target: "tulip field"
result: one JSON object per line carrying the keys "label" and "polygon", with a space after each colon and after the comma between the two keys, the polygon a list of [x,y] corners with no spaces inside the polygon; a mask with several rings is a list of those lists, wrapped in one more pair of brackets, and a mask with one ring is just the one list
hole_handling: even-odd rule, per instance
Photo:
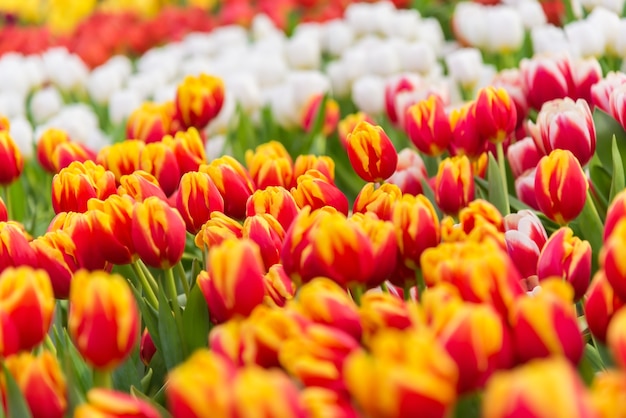
{"label": "tulip field", "polygon": [[626,418],[626,0],[405,0],[383,1],[315,0],[0,0],[0,418]]}

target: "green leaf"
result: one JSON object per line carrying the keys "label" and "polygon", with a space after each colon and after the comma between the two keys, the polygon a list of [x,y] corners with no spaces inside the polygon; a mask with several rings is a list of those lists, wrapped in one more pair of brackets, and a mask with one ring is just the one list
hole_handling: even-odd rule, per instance
{"label": "green leaf", "polygon": [[619,122],[612,117],[611,115],[596,107],[593,113],[593,119],[596,130],[596,149],[595,153],[603,166],[607,168],[612,166],[612,146],[613,136],[615,136],[617,146],[622,157],[622,165],[626,167],[626,162],[623,161],[626,156],[626,132]]}
{"label": "green leaf", "polygon": [[133,386],[130,389],[130,394],[148,403],[155,408],[162,418],[171,418],[171,414],[164,407],[158,403],[153,399],[140,391],[137,387]]}
{"label": "green leaf", "polygon": [[25,400],[23,395],[13,377],[3,362],[4,375],[6,380],[6,396],[8,415],[9,417],[32,418],[31,412]]}
{"label": "green leaf", "polygon": [[615,135],[613,135],[612,140],[612,161],[613,173],[608,203],[613,202],[612,201],[616,194],[622,191],[626,187],[626,183],[624,173],[624,166],[622,156],[619,149],[617,145],[617,141]]}
{"label": "green leaf", "polygon": [[126,360],[113,371],[112,380],[113,378],[113,385],[115,389],[127,392],[131,386],[139,386],[141,383],[141,379],[143,376],[145,367],[142,362],[139,355],[139,348],[137,347]]}
{"label": "green leaf", "polygon": [[501,214],[505,215],[509,213],[509,209],[507,206],[507,200],[504,194],[504,179],[502,178],[498,164],[492,153],[489,153],[488,160],[487,174],[488,182],[488,190],[489,202],[495,206]]}
{"label": "green leaf", "polygon": [[183,334],[189,348],[189,354],[198,348],[207,347],[209,338],[209,332],[211,329],[211,323],[209,320],[209,309],[203,294],[198,284],[191,289],[183,317]]}
{"label": "green leaf", "polygon": [[586,200],[582,211],[576,219],[576,223],[581,226],[580,231],[583,239],[587,240],[589,242],[592,249],[592,274],[596,272],[598,268],[598,257],[602,244],[602,240],[604,227],[596,208],[592,200],[590,192],[588,190]]}
{"label": "green leaf", "polygon": [[457,418],[477,418],[481,416],[481,408],[482,398],[480,392],[475,392],[460,397],[457,402],[455,408],[453,417]]}
{"label": "green leaf", "polygon": [[170,370],[183,361],[184,357],[182,342],[180,338],[174,316],[171,310],[167,299],[162,289],[159,289],[158,296],[159,301],[158,332],[160,341],[160,345],[167,369]]}
{"label": "green leaf", "polygon": [[580,375],[587,386],[590,386],[594,378],[596,372],[603,370],[600,358],[595,348],[589,344],[586,343],[583,357],[578,365],[578,370]]}
{"label": "green leaf", "polygon": [[143,320],[148,331],[154,343],[157,350],[161,350],[161,345],[160,340],[158,323],[159,323],[157,314],[155,311],[147,302],[136,287],[131,285],[130,287],[134,295]]}
{"label": "green leaf", "polygon": [[431,203],[432,203],[437,215],[438,219],[442,219],[443,218],[443,214],[441,210],[437,204],[436,201],[435,195],[427,180],[425,179],[421,179],[422,190],[424,195],[429,199]]}

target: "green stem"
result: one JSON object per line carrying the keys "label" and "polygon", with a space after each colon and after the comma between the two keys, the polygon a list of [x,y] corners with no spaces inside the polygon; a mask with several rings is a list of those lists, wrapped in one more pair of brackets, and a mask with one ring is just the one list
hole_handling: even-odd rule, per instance
{"label": "green stem", "polygon": [[410,290],[414,283],[408,280],[405,280],[403,287],[403,296],[405,301],[409,301],[410,299]]}
{"label": "green stem", "polygon": [[8,219],[11,220],[13,215],[12,201],[11,200],[9,186],[5,185],[3,188],[5,199],[5,204],[7,211]]}
{"label": "green stem", "polygon": [[138,259],[137,262],[138,265],[142,270],[147,280],[147,281],[155,294],[158,292],[159,286],[156,280],[148,268],[145,264],[141,259]]}
{"label": "green stem", "polygon": [[175,269],[176,267],[178,277],[182,285],[185,294],[189,299],[190,288],[189,283],[186,276],[186,273],[183,266],[181,261],[180,261],[176,264]]}
{"label": "green stem", "polygon": [[181,342],[185,341],[183,333],[182,312],[178,299],[178,291],[177,291],[173,272],[173,268],[165,269],[165,285],[167,294],[171,300],[173,312]]}
{"label": "green stem", "polygon": [[426,288],[425,282],[420,268],[417,268],[415,272],[416,277],[417,289],[417,295],[418,301],[421,301],[422,296]]}
{"label": "green stem", "polygon": [[154,309],[158,309],[159,304],[155,292],[149,282],[141,267],[138,265],[138,261],[136,261],[131,263],[131,266],[141,285],[143,289],[146,296],[148,302]]}
{"label": "green stem", "polygon": [[357,284],[352,287],[351,288],[351,294],[354,301],[359,307],[361,303],[361,299],[364,293],[364,286],[361,284]]}
{"label": "green stem", "polygon": [[502,185],[505,202],[506,213],[501,214],[504,216],[508,215],[510,212],[510,208],[508,188],[507,178],[506,171],[506,160],[504,155],[504,151],[503,142],[496,143],[498,164],[502,181]]}
{"label": "green stem", "polygon": [[112,384],[112,375],[111,371],[104,369],[99,369],[93,368],[93,386],[100,388],[111,389],[113,385]]}

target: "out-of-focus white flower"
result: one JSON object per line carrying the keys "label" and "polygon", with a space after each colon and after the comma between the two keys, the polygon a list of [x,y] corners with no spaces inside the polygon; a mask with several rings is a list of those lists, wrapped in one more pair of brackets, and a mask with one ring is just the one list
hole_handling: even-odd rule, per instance
{"label": "out-of-focus white flower", "polygon": [[177,88],[178,88],[178,84],[174,83],[170,83],[160,87],[154,92],[152,100],[156,103],[163,103],[175,100]]}
{"label": "out-of-focus white flower", "polygon": [[95,127],[87,133],[84,144],[86,146],[90,149],[96,152],[100,151],[104,147],[111,145],[112,142],[110,137],[109,137],[97,127]]}
{"label": "out-of-focus white flower", "polygon": [[109,58],[105,64],[108,68],[112,68],[118,72],[123,81],[126,81],[133,71],[132,61],[127,56],[121,55],[116,55]]}
{"label": "out-of-focus white flower", "polygon": [[288,129],[298,126],[300,122],[300,115],[295,100],[293,87],[287,83],[283,83],[264,91],[264,102],[269,105],[273,116],[277,123],[281,126]]}
{"label": "out-of-focus white flower", "polygon": [[376,11],[371,4],[363,3],[352,3],[345,9],[344,17],[347,22],[352,28],[357,36],[375,32],[378,28]]}
{"label": "out-of-focus white flower", "polygon": [[456,4],[452,18],[452,27],[456,37],[460,42],[466,45],[483,49],[488,41],[488,33],[487,12],[488,8],[478,3],[463,1]]}
{"label": "out-of-focus white flower", "polygon": [[64,47],[54,47],[46,51],[42,56],[44,66],[48,79],[58,86],[61,90],[68,91],[83,87],[87,79],[89,72],[88,68],[81,59],[77,55],[69,53]]}
{"label": "out-of-focus white flower", "polygon": [[34,154],[33,128],[27,119],[21,116],[11,119],[10,124],[10,135],[19,149],[24,159],[30,159]]}
{"label": "out-of-focus white flower", "polygon": [[146,73],[137,73],[128,78],[127,85],[127,89],[135,91],[143,100],[146,100],[153,96],[155,91],[166,84],[166,78],[164,74],[156,70]]}
{"label": "out-of-focus white flower", "polygon": [[603,55],[606,48],[606,40],[603,31],[599,30],[594,23],[588,20],[578,20],[567,24],[564,28],[567,38],[579,56],[584,58],[593,57],[599,57]]}
{"label": "out-of-focus white flower", "polygon": [[515,8],[519,14],[525,28],[529,29],[537,26],[541,26],[547,24],[547,18],[540,3],[536,0],[510,0],[503,3],[508,4]]}
{"label": "out-of-focus white flower", "polygon": [[236,108],[237,102],[233,94],[228,90],[226,90],[223,105],[217,116],[212,120],[210,122],[206,128],[206,131],[209,136],[217,134],[226,135],[232,121],[236,114]]}
{"label": "out-of-focus white flower", "polygon": [[385,111],[385,83],[383,77],[372,75],[367,75],[360,78],[354,82],[352,90],[352,100],[359,110],[371,115],[378,115]]}
{"label": "out-of-focus white flower", "polygon": [[123,84],[123,80],[119,71],[115,68],[104,65],[95,69],[90,73],[86,84],[87,90],[90,96],[96,103],[103,104],[108,103],[110,96],[117,90],[121,89]]}
{"label": "out-of-focus white flower", "polygon": [[209,33],[193,32],[185,36],[182,42],[182,46],[186,55],[189,56],[209,56],[213,54],[216,49],[216,46],[213,39]]}
{"label": "out-of-focus white flower", "polygon": [[294,102],[299,112],[309,100],[314,95],[327,93],[330,89],[330,81],[326,75],[317,71],[292,71],[287,78],[287,83],[291,88],[294,93]]}
{"label": "out-of-focus white flower", "polygon": [[287,42],[287,38],[285,34],[281,32],[278,32],[274,35],[267,36],[261,39],[250,45],[255,54],[276,56],[274,55],[284,55],[286,47]]}
{"label": "out-of-focus white flower", "polygon": [[366,57],[366,65],[370,73],[385,76],[397,73],[401,67],[400,61],[396,50],[390,42],[380,41],[370,48],[368,50]]}
{"label": "out-of-focus white flower", "polygon": [[350,90],[351,81],[348,77],[348,72],[345,64],[339,61],[333,61],[328,64],[326,68],[326,72],[330,80],[333,95],[341,98],[345,97],[349,94]]}
{"label": "out-of-focus white flower", "polygon": [[440,22],[435,18],[426,18],[421,20],[418,26],[418,32],[417,39],[425,41],[432,46],[438,57],[442,57],[441,51],[445,43],[445,37]]}
{"label": "out-of-focus white flower", "polygon": [[[622,58],[626,58],[626,18],[619,19],[620,20],[616,35],[615,48],[615,53]],[[626,61],[623,62],[626,64]]]}
{"label": "out-of-focus white flower", "polygon": [[573,55],[572,46],[566,37],[565,32],[560,28],[549,24],[542,26],[538,26],[531,29],[531,40],[533,47],[534,54],[553,54],[568,53]]}
{"label": "out-of-focus white flower", "polygon": [[283,56],[279,54],[270,55],[254,54],[251,60],[250,66],[254,73],[261,87],[267,87],[279,84],[285,79],[289,71],[288,66]]}
{"label": "out-of-focus white flower", "polygon": [[63,105],[63,100],[57,89],[53,86],[49,86],[35,92],[31,98],[30,109],[34,121],[39,124],[44,122],[58,113]]}
{"label": "out-of-focus white flower", "polygon": [[340,56],[349,46],[353,44],[355,36],[352,27],[342,20],[337,19],[326,23],[323,30],[322,37],[322,46],[323,50],[336,57]]}
{"label": "out-of-focus white flower", "polygon": [[217,47],[218,51],[227,51],[237,47],[246,46],[248,43],[248,34],[245,28],[238,25],[229,25],[214,29],[211,33],[213,41]]}
{"label": "out-of-focus white flower", "polygon": [[386,34],[392,31],[392,27],[395,22],[394,16],[396,12],[395,5],[390,1],[380,1],[370,4],[373,11],[377,18],[376,21],[376,26],[373,31],[380,34]]}
{"label": "out-of-focus white flower", "polygon": [[287,61],[291,68],[300,69],[314,69],[319,68],[321,61],[321,49],[319,39],[316,35],[308,32],[303,32],[302,34],[296,35],[288,41],[285,50]]}
{"label": "out-of-focus white flower", "polygon": [[6,116],[10,120],[16,117],[25,115],[25,106],[26,98],[24,94],[20,92],[16,91],[5,91],[0,93],[0,114]]}
{"label": "out-of-focus white flower", "polygon": [[208,163],[209,162],[224,155],[228,155],[230,150],[227,149],[226,136],[224,135],[215,135],[208,138],[205,145],[205,152]]}
{"label": "out-of-focus white flower", "polygon": [[413,71],[425,75],[431,72],[436,62],[436,56],[435,52],[430,44],[424,41],[417,41],[398,44],[397,49],[400,60],[401,67],[403,71]]}
{"label": "out-of-focus white flower", "polygon": [[601,7],[595,7],[592,12],[588,15],[587,19],[596,29],[604,34],[606,52],[612,54],[616,54],[616,44],[618,39],[620,20],[619,16],[614,12],[604,7],[600,6]]}
{"label": "out-of-focus white flower", "polygon": [[196,75],[202,73],[211,73],[214,67],[214,63],[211,59],[203,57],[193,57],[183,61],[180,66],[180,75],[183,77],[189,75]]}
{"label": "out-of-focus white flower", "polygon": [[485,45],[485,49],[490,52],[505,53],[519,50],[523,44],[525,31],[520,14],[513,8],[506,6],[496,6],[487,8],[486,15],[487,39]]}
{"label": "out-of-focus white flower", "polygon": [[90,143],[90,138],[94,130],[99,129],[97,117],[89,105],[81,103],[64,106],[59,113],[42,125],[48,128],[52,127],[64,130],[72,140],[86,145]]}
{"label": "out-of-focus white flower", "polygon": [[445,58],[445,62],[450,76],[454,80],[466,88],[474,87],[479,81],[482,75],[483,67],[483,63],[482,56],[479,50],[475,48],[462,48],[448,54]]}
{"label": "out-of-focus white flower", "polygon": [[0,59],[0,91],[6,92],[11,91],[23,96],[27,94],[30,88],[30,81],[25,70],[24,60],[22,56],[17,54],[10,54]]}
{"label": "out-of-focus white flower", "polygon": [[257,14],[252,21],[252,25],[251,30],[253,38],[256,40],[262,39],[268,36],[272,36],[281,31],[276,26],[271,19],[265,14]]}
{"label": "out-of-focus white flower", "polygon": [[612,11],[617,14],[621,15],[625,4],[625,0],[580,0],[580,4],[587,10],[594,10],[598,7],[603,7]]}
{"label": "out-of-focus white flower", "polygon": [[235,100],[242,108],[248,115],[261,107],[261,92],[257,80],[250,74],[244,73],[240,73],[227,78],[225,81],[226,87],[226,91],[232,93]]}
{"label": "out-of-focus white flower", "polygon": [[349,80],[353,81],[367,73],[366,63],[367,57],[366,49],[359,44],[358,44],[345,51],[340,61],[344,64],[347,71],[347,75]]}
{"label": "out-of-focus white flower", "polygon": [[142,97],[134,90],[125,89],[116,91],[110,98],[108,108],[109,118],[113,124],[121,124],[132,112],[132,111],[139,107],[143,101]]}
{"label": "out-of-focus white flower", "polygon": [[44,69],[43,62],[42,58],[38,55],[30,55],[24,58],[24,70],[29,80],[31,89],[36,89],[43,85],[46,77]]}
{"label": "out-of-focus white flower", "polygon": [[402,9],[400,10],[396,10],[392,15],[390,23],[385,30],[385,35],[389,37],[395,37],[411,41],[413,41],[417,39],[419,33],[418,28],[420,24],[420,13],[414,9]]}

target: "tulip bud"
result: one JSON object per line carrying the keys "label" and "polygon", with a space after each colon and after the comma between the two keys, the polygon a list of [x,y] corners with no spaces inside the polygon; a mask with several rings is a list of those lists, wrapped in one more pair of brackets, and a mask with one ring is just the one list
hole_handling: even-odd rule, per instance
{"label": "tulip bud", "polygon": [[40,135],[36,148],[36,153],[37,159],[43,169],[50,173],[56,173],[60,170],[53,163],[52,157],[55,149],[59,144],[70,142],[70,138],[66,132],[60,129],[52,128],[48,128]]}
{"label": "tulip bud", "polygon": [[266,213],[271,214],[282,226],[285,231],[287,230],[297,215],[299,211],[297,204],[290,192],[286,189],[280,186],[274,187],[270,186],[262,190],[258,190],[253,193],[248,200],[246,206],[246,217]]}
{"label": "tulip bud", "polygon": [[621,309],[624,304],[617,296],[607,279],[606,275],[603,270],[598,270],[594,276],[585,297],[584,306],[585,316],[589,329],[595,338],[606,345],[607,331],[608,327],[615,313]]}
{"label": "tulip bud", "polygon": [[409,148],[405,148],[398,153],[398,161],[395,173],[387,179],[386,183],[394,184],[399,187],[403,194],[419,195],[423,193],[422,181],[428,181],[428,174],[424,163],[419,153]]}
{"label": "tulip bud", "polygon": [[536,167],[542,156],[539,151],[534,141],[531,137],[527,137],[510,145],[507,149],[507,159],[511,168],[514,178],[518,178],[525,172],[530,169],[534,169]]}
{"label": "tulip bud", "polygon": [[539,257],[537,267],[537,274],[540,281],[555,276],[560,277],[571,284],[574,290],[574,301],[578,301],[585,293],[589,285],[591,270],[592,253],[590,243],[582,240],[574,235],[573,231],[567,227],[562,227],[551,235],[542,250]]}
{"label": "tulip bud", "polygon": [[[349,393],[367,416],[392,417],[410,416],[431,417],[444,417],[450,414],[457,397],[456,389],[458,378],[458,369],[452,358],[427,330],[412,332],[389,330],[374,337],[370,345],[370,355],[363,350],[356,350],[348,358],[344,367],[345,380]],[[395,396],[385,399],[385,394],[378,389],[385,386]]]}
{"label": "tulip bud", "polygon": [[391,141],[381,128],[362,121],[354,129],[348,136],[348,141],[347,152],[352,166],[356,173],[367,182],[380,182],[388,178],[394,173],[397,163],[397,153]]}
{"label": "tulip bud", "polygon": [[78,350],[88,363],[99,369],[113,369],[128,357],[139,337],[139,312],[132,292],[124,278],[118,275],[101,272],[89,272],[81,270],[75,274],[72,284],[69,298],[70,304],[70,310],[68,318],[68,330]]}
{"label": "tulip bud", "polygon": [[403,115],[398,114],[397,104],[399,96],[417,90],[423,83],[421,77],[415,74],[401,74],[390,80],[385,87],[385,108],[388,118],[396,126]]}
{"label": "tulip bud", "polygon": [[591,396],[594,407],[599,417],[606,418],[623,416],[626,412],[626,406],[621,400],[626,392],[626,376],[623,370],[608,369],[597,373],[594,377],[591,387]]}
{"label": "tulip bud", "polygon": [[195,127],[200,130],[204,128],[208,123],[218,115],[224,103],[224,83],[220,78],[205,74],[201,74],[197,76],[187,76],[178,87],[176,93],[175,105],[176,111],[176,119],[182,124],[183,128]]}
{"label": "tulip bud", "polygon": [[514,214],[510,214],[504,217],[505,239],[508,253],[517,268],[524,278],[537,274],[537,265],[540,253],[548,239],[547,234],[540,220],[534,212],[527,210],[521,210]]}
{"label": "tulip bud", "polygon": [[531,107],[537,110],[541,109],[543,104],[551,100],[567,97],[570,91],[573,87],[573,82],[571,72],[571,64],[569,58],[554,58],[550,56],[537,56],[530,59],[523,59],[520,63],[520,68],[523,80],[526,87],[528,102]]}
{"label": "tulip bud", "polygon": [[24,163],[22,155],[9,132],[5,130],[0,130],[0,158],[2,159],[3,163],[0,168],[0,185],[7,186],[15,181],[21,174],[23,169]]}
{"label": "tulip bud", "polygon": [[164,269],[170,268],[180,261],[184,252],[186,239],[185,224],[180,214],[160,199],[156,197],[150,197],[136,205],[133,211],[131,229],[133,246],[141,259],[148,265],[152,267]]}
{"label": "tulip bud", "polygon": [[77,162],[72,163],[55,175],[52,181],[52,203],[55,213],[66,212],[85,212],[87,209],[87,201],[92,198],[96,198],[102,200],[116,192],[115,176],[112,172],[105,170],[103,166],[98,165],[91,161],[87,161],[83,163]]}
{"label": "tulip bud", "polygon": [[618,87],[626,83],[626,74],[621,72],[609,71],[605,77],[590,87],[591,104],[607,113],[612,114],[615,119],[619,120],[615,117],[618,114],[611,111],[610,101],[612,94]]}
{"label": "tulip bud", "polygon": [[246,218],[243,224],[242,231],[242,237],[251,239],[259,246],[264,265],[266,271],[273,265],[279,263],[280,259],[280,252],[285,234],[285,231],[279,222],[270,213],[254,215]]}
{"label": "tulip bud", "polygon": [[77,407],[74,412],[74,418],[107,417],[142,418],[159,418],[160,414],[155,408],[145,401],[125,393],[106,389],[94,388],[87,393],[87,403],[82,404]]}
{"label": "tulip bud", "polygon": [[352,404],[351,399],[347,396],[325,388],[317,387],[309,387],[304,389],[300,392],[304,407],[311,418],[337,417],[352,418],[357,418],[360,416],[357,410]]}
{"label": "tulip bud", "polygon": [[0,222],[0,272],[9,267],[29,266],[38,267],[38,261],[36,255],[29,245],[29,241],[32,239],[26,232],[22,225],[14,221],[9,221],[5,222]]}
{"label": "tulip bud", "polygon": [[265,294],[264,301],[264,305],[272,307],[284,307],[286,303],[294,298],[296,292],[296,288],[290,277],[286,274],[282,265],[277,263],[271,266],[268,271],[264,276]]}
{"label": "tulip bud", "polygon": [[209,219],[202,227],[196,236],[195,243],[198,248],[206,248],[210,249],[213,246],[219,245],[221,242],[229,238],[242,238],[242,224],[220,212],[212,212]]}
{"label": "tulip bud", "polygon": [[224,208],[224,201],[219,191],[208,174],[199,172],[187,172],[181,177],[179,186],[175,196],[176,208],[182,216],[185,222],[187,231],[195,235],[210,218],[210,214],[216,211],[223,212]]}
{"label": "tulip bud", "polygon": [[288,187],[291,185],[293,176],[293,162],[282,144],[276,141],[273,141],[269,143],[260,145],[255,152],[249,149],[246,153],[246,163],[251,177],[257,188],[262,190],[270,186],[277,186]]}
{"label": "tulip bud", "polygon": [[441,162],[435,180],[434,192],[438,206],[446,213],[452,215],[456,215],[461,209],[469,204],[474,198],[474,180],[470,160],[465,156],[457,156],[447,158]]}
{"label": "tulip bud", "polygon": [[475,121],[477,125],[479,133],[485,140],[494,143],[503,143],[515,130],[517,119],[516,108],[512,100],[507,91],[503,88],[498,88],[491,86],[481,89],[478,93],[477,98],[472,110],[475,112]]}
{"label": "tulip bud", "polygon": [[364,294],[361,299],[359,309],[359,314],[363,330],[363,340],[367,344],[379,333],[383,332],[388,329],[392,329],[403,330],[416,325],[415,320],[412,315],[407,304],[404,300],[389,293],[376,293],[371,291]]}
{"label": "tulip bud", "polygon": [[338,123],[338,131],[340,142],[345,150],[347,148],[348,140],[348,136],[361,121],[365,121],[373,125],[375,124],[374,120],[365,113],[363,112],[359,112],[348,115]]}
{"label": "tulip bud", "polygon": [[39,267],[47,272],[50,277],[55,299],[66,299],[69,295],[71,281],[74,273],[79,268],[75,253],[76,251],[76,246],[70,235],[66,232],[62,230],[48,232],[30,242],[30,246],[34,251],[37,258]]}
{"label": "tulip bud", "polygon": [[528,128],[539,151],[546,155],[556,149],[569,150],[577,159],[581,166],[585,166],[594,154],[596,146],[596,133],[591,111],[588,104],[585,100],[580,99],[575,102],[570,98],[556,99],[545,103],[538,114],[536,124],[530,122]]}
{"label": "tulip bud", "polygon": [[27,405],[33,417],[63,418],[68,407],[67,395],[67,383],[56,357],[48,351],[44,351],[36,357],[28,352],[9,357],[5,361],[5,366],[14,379],[23,395]]}
{"label": "tulip bud", "polygon": [[135,201],[128,196],[112,195],[103,200],[91,199],[88,202],[88,209],[95,212],[95,218],[93,227],[97,242],[101,245],[101,251],[106,261],[113,264],[127,264],[132,262],[137,257],[132,240],[132,217],[135,205]]}
{"label": "tulip bud", "polygon": [[[537,167],[535,181],[535,188],[537,204],[541,210],[547,217],[561,225],[565,225],[576,218],[582,211],[587,198],[588,182],[579,162],[571,152],[566,150],[557,149],[541,159]],[[567,189],[567,196],[562,192]]]}
{"label": "tulip bud", "polygon": [[353,213],[374,213],[382,220],[391,220],[392,218],[394,204],[402,197],[402,192],[399,187],[394,184],[388,183],[383,183],[380,187],[376,188],[374,183],[368,183],[361,189],[354,202]]}
{"label": "tulip bud", "polygon": [[504,232],[504,219],[502,215],[494,205],[487,201],[482,199],[475,199],[459,212],[459,219],[461,226],[465,233],[469,235],[476,227],[486,223],[494,226],[497,231]]}
{"label": "tulip bud", "polygon": [[125,141],[116,143],[105,147],[100,150],[97,155],[97,162],[115,175],[116,181],[119,182],[122,176],[130,175],[140,168],[141,153],[146,144],[142,141],[138,140],[127,140]]}
{"label": "tulip bud", "polygon": [[293,170],[293,178],[292,185],[295,185],[298,177],[304,174],[309,170],[316,170],[323,174],[327,179],[329,183],[334,183],[335,177],[335,162],[331,157],[325,156],[318,156],[311,154],[305,155],[301,154],[296,159]]}
{"label": "tulip bud", "polygon": [[167,197],[154,176],[146,171],[141,170],[137,170],[129,175],[125,175],[120,178],[120,185],[118,188],[118,194],[122,196],[127,196],[138,202],[142,202],[150,197],[156,197],[165,202],[168,201]]}
{"label": "tulip bud", "polygon": [[162,142],[156,142],[148,144],[142,148],[140,156],[139,169],[148,172],[154,176],[165,193],[166,196],[170,196],[178,187],[180,180],[180,172],[176,158],[172,150]]}
{"label": "tulip bud", "polygon": [[345,194],[336,186],[328,181],[323,174],[316,170],[310,170],[306,173],[298,177],[296,186],[291,189],[291,193],[299,208],[310,207],[312,211],[328,206],[332,207],[347,216],[349,209],[349,203]]}
{"label": "tulip bud", "polygon": [[36,270],[31,267],[24,266],[15,268],[7,268],[0,275],[0,303],[2,310],[15,327],[19,341],[19,349],[23,351],[29,351],[41,343],[47,333],[51,323],[55,305],[53,289],[48,274],[43,270]]}
{"label": "tulip bud", "polygon": [[149,366],[152,359],[157,350],[157,349],[151,336],[149,333],[147,328],[145,328],[140,341],[140,347],[139,352],[140,358],[142,362],[147,367]]}
{"label": "tulip bud", "polygon": [[482,416],[486,418],[500,418],[516,416],[531,416],[541,418],[585,418],[596,417],[596,412],[592,404],[590,396],[575,368],[561,357],[551,357],[546,359],[532,361],[515,369],[496,373],[488,382],[482,401]]}
{"label": "tulip bud", "polygon": [[606,219],[604,225],[603,241],[605,244],[612,233],[617,224],[622,218],[626,218],[626,190],[622,190],[615,195],[609,206],[607,210]]}
{"label": "tulip bud", "polygon": [[536,195],[535,190],[536,168],[532,168],[523,173],[515,179],[515,189],[518,199],[531,208],[535,210],[540,211],[539,207],[537,203]]}
{"label": "tulip bud", "polygon": [[513,332],[514,346],[518,359],[523,362],[533,359],[554,356],[563,356],[576,365],[582,357],[584,346],[583,338],[578,326],[578,322],[575,308],[572,304],[574,295],[573,289],[569,283],[561,281],[558,277],[544,282],[540,291],[532,296],[524,296],[518,299],[512,308],[509,320]]}
{"label": "tulip bud", "polygon": [[445,111],[445,107],[441,98],[438,95],[434,94],[425,99],[409,107],[406,114],[405,127],[407,134],[412,142],[420,152],[430,156],[439,156],[447,149],[452,139],[452,132],[449,119]]}
{"label": "tulip bud", "polygon": [[185,131],[176,132],[174,137],[168,135],[163,138],[163,143],[169,147],[173,152],[176,158],[181,174],[184,174],[191,171],[197,171],[201,165],[207,163],[204,142],[196,128],[192,127]]}
{"label": "tulip bud", "polygon": [[58,173],[62,169],[69,166],[74,161],[84,163],[88,161],[95,161],[97,156],[95,152],[84,145],[80,143],[70,141],[68,142],[63,142],[57,145],[51,155],[51,163],[54,169],[54,173]]}
{"label": "tulip bud", "polygon": [[250,175],[241,163],[229,156],[224,156],[214,160],[209,164],[200,166],[199,171],[209,174],[224,199],[224,213],[229,216],[238,219],[244,218],[245,214],[247,200],[255,190],[255,186]]}
{"label": "tulip bud", "polygon": [[248,316],[256,306],[264,302],[265,290],[263,275],[264,269],[259,246],[249,239],[234,239],[230,238],[225,240],[220,244],[210,249],[208,263],[208,271],[202,271],[197,278],[198,284],[208,303],[211,319],[215,323],[221,323],[237,315]]}
{"label": "tulip bud", "polygon": [[170,132],[170,126],[172,122],[171,110],[169,109],[167,104],[158,104],[151,102],[144,102],[141,106],[135,109],[128,118],[126,125],[126,137],[129,139],[136,139],[148,143],[161,141],[164,136]]}

